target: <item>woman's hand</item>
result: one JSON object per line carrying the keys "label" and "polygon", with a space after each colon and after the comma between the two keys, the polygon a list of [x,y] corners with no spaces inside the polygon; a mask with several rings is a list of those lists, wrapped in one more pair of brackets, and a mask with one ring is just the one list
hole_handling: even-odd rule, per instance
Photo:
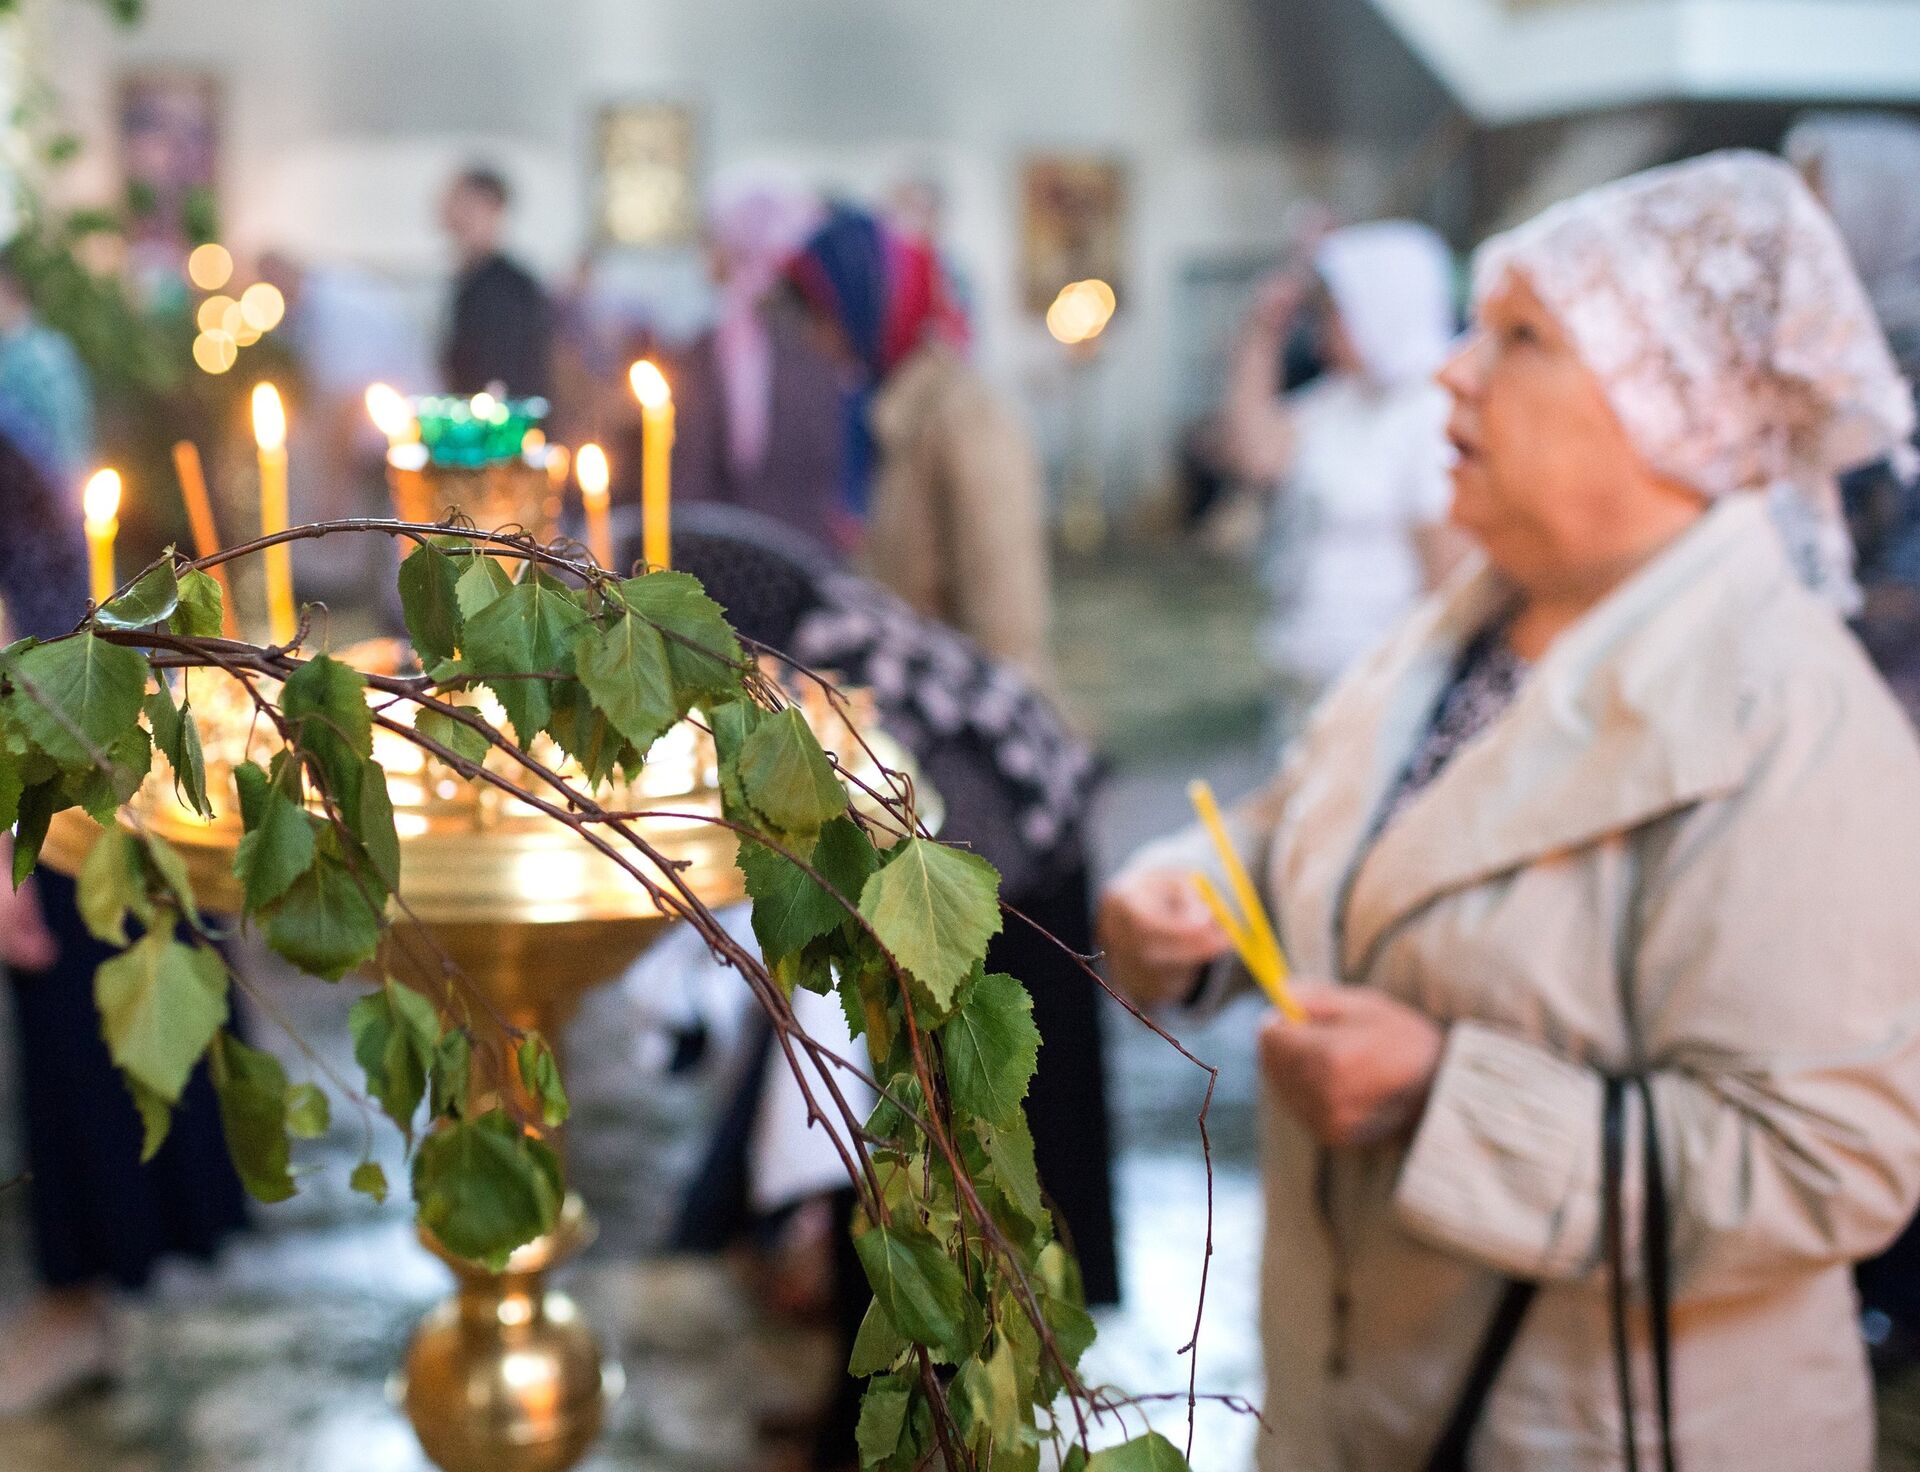
{"label": "woman's hand", "polygon": [[33,881],[30,877],[17,891],[4,881],[0,881],[0,960],[8,969],[18,972],[39,972],[50,968],[58,958],[58,943],[45,923]]}
{"label": "woman's hand", "polygon": [[1276,1014],[1263,1025],[1259,1039],[1261,1065],[1286,1104],[1322,1143],[1335,1146],[1366,1145],[1389,1139],[1410,1129],[1418,1120],[1446,1041],[1444,1029],[1425,1014],[1370,988],[1298,983],[1293,989],[1307,1015],[1304,1021],[1290,1022]]}
{"label": "woman's hand", "polygon": [[1183,871],[1151,870],[1118,879],[1101,894],[1097,919],[1098,942],[1105,954],[1107,974],[1114,986],[1144,1007],[1182,1002],[1193,989],[1201,968],[1226,953],[1232,944],[1192,887],[1191,875]]}

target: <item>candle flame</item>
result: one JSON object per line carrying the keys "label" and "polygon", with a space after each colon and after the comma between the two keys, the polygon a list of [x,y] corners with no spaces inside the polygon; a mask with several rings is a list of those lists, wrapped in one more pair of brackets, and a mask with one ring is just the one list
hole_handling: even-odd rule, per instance
{"label": "candle flame", "polygon": [[372,422],[391,443],[411,440],[415,433],[415,416],[409,401],[389,384],[377,382],[368,387],[365,393],[365,404]]}
{"label": "candle flame", "polygon": [[591,442],[581,446],[574,458],[575,472],[584,498],[590,501],[604,500],[608,493],[610,470],[606,454],[600,446]]}
{"label": "candle flame", "polygon": [[287,423],[284,407],[277,389],[271,383],[263,382],[255,386],[251,400],[253,428],[256,445],[263,452],[278,451],[285,447]]}
{"label": "candle flame", "polygon": [[629,382],[635,396],[644,409],[661,409],[672,402],[671,388],[664,374],[651,360],[642,359],[635,362],[629,369]]}
{"label": "candle flame", "polygon": [[122,478],[118,470],[104,468],[97,471],[86,483],[83,493],[83,507],[85,519],[91,526],[105,526],[116,519],[122,496]]}

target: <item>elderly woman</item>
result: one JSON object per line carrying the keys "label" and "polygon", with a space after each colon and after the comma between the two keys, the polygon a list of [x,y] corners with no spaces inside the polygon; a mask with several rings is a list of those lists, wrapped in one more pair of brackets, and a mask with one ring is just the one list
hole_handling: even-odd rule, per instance
{"label": "elderly woman", "polygon": [[[1261,870],[1307,1017],[1261,1031],[1266,1080],[1268,1469],[1634,1468],[1868,1472],[1874,1415],[1847,1267],[1899,1230],[1920,1187],[1920,751],[1834,610],[1797,581],[1761,491],[1794,486],[1812,518],[1831,514],[1833,472],[1883,451],[1910,428],[1911,406],[1830,220],[1784,163],[1740,152],[1658,170],[1593,192],[1488,245],[1477,262],[1477,331],[1441,376],[1454,398],[1455,520],[1481,543],[1487,564],[1416,615],[1323,705],[1275,785],[1237,813],[1236,842]],[[1206,844],[1178,838],[1141,856],[1106,893],[1100,920],[1116,977],[1141,998],[1179,1000],[1227,946],[1187,887]]]}

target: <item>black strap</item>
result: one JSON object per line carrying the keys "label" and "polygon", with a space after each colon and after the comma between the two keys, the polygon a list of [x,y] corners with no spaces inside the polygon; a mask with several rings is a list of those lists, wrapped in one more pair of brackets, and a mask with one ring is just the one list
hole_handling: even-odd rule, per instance
{"label": "black strap", "polygon": [[1636,1075],[1634,1082],[1641,1096],[1644,1146],[1645,1188],[1643,1239],[1657,1410],[1660,1430],[1662,1472],[1678,1472],[1672,1409],[1672,1306],[1670,1216],[1652,1092],[1647,1075]]}
{"label": "black strap", "polygon": [[1625,1265],[1623,1186],[1626,1128],[1625,1121],[1626,1079],[1610,1076],[1605,1079],[1602,1131],[1602,1243],[1607,1278],[1611,1340],[1620,1407],[1625,1472],[1639,1472],[1631,1356],[1629,1343]]}
{"label": "black strap", "polygon": [[[1627,1133],[1626,1102],[1631,1088],[1641,1095],[1645,1178],[1643,1249],[1657,1413],[1661,1440],[1661,1472],[1677,1472],[1671,1393],[1671,1296],[1670,1215],[1651,1090],[1645,1076],[1605,1078],[1602,1130],[1601,1228],[1609,1297],[1611,1342],[1620,1402],[1625,1472],[1639,1472],[1626,1273],[1624,1182]],[[1468,1472],[1467,1455],[1475,1429],[1539,1287],[1536,1283],[1509,1278],[1442,1433],[1425,1465],[1424,1472]]]}
{"label": "black strap", "polygon": [[1524,1280],[1509,1279],[1443,1432],[1428,1459],[1424,1472],[1467,1472],[1467,1454],[1472,1437],[1498,1375],[1515,1342],[1527,1312],[1537,1292],[1538,1284]]}

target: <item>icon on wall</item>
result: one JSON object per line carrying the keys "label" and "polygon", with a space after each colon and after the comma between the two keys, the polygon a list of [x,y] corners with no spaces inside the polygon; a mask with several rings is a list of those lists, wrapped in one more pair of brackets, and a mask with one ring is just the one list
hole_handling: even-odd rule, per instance
{"label": "icon on wall", "polygon": [[699,213],[695,176],[697,131],[693,109],[673,102],[650,101],[612,104],[601,110],[597,134],[597,223],[599,237],[606,243],[627,246],[663,246],[689,243],[698,235]]}
{"label": "icon on wall", "polygon": [[1021,170],[1021,250],[1023,299],[1029,312],[1043,315],[1069,284],[1091,278],[1106,283],[1125,296],[1125,236],[1127,225],[1127,169],[1119,160],[1099,155],[1049,154],[1028,157]]}
{"label": "icon on wall", "polygon": [[117,92],[117,139],[129,219],[128,236],[135,262],[176,270],[190,244],[213,237],[217,230],[222,88],[217,77],[199,71],[136,68],[122,75]]}

